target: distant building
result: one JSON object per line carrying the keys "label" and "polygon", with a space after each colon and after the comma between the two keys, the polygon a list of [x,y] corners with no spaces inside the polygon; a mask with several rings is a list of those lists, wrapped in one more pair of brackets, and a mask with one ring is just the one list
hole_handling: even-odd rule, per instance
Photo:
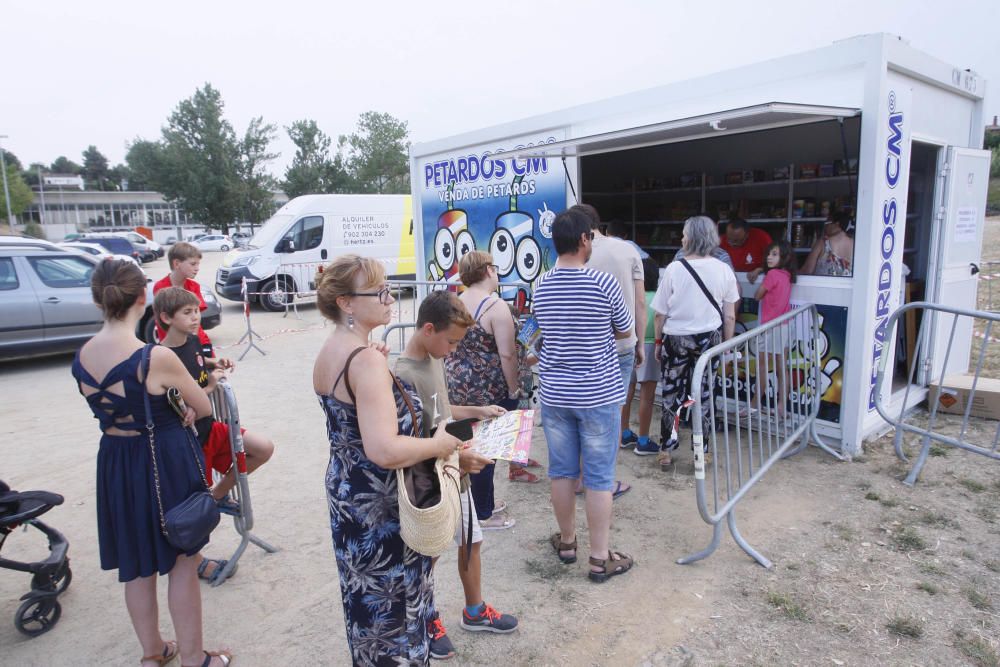
{"label": "distant building", "polygon": [[[164,241],[171,236],[176,236],[178,227],[186,229],[202,228],[202,223],[191,216],[179,205],[167,201],[161,193],[150,191],[111,191],[83,190],[73,185],[62,185],[59,179],[51,186],[48,181],[53,178],[62,179],[57,175],[45,176],[45,191],[35,190],[32,203],[20,218],[21,224],[33,221],[41,224],[46,237],[51,240],[60,240],[68,233],[91,231],[110,231],[144,226],[152,228],[155,240]],[[273,201],[275,210],[289,200],[283,192],[274,193]]]}

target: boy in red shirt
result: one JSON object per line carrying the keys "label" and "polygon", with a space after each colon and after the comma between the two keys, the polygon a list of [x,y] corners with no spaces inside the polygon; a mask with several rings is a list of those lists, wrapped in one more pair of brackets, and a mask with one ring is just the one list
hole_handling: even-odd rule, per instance
{"label": "boy in red shirt", "polygon": [[763,267],[768,246],[772,243],[771,237],[763,230],[756,228],[751,228],[746,221],[740,218],[733,218],[727,223],[724,236],[720,242],[720,247],[728,253],[732,261],[734,272],[748,272]]}
{"label": "boy in red shirt", "polygon": [[[202,295],[199,283],[194,280],[198,273],[202,256],[201,251],[195,246],[186,242],[178,242],[171,247],[167,256],[171,272],[153,285],[153,295],[165,287],[179,287],[193,293],[199,301],[199,311],[204,311],[207,307]],[[202,346],[202,355],[206,358],[214,358],[214,351],[211,341],[199,323],[197,332],[197,336]],[[161,323],[157,318],[156,325],[156,336],[158,341],[162,341],[167,334]]]}

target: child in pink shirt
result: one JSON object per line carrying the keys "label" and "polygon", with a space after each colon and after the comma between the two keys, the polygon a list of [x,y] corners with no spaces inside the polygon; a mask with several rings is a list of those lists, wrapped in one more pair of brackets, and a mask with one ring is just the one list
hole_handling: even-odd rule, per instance
{"label": "child in pink shirt", "polygon": [[[758,322],[762,325],[781,316],[791,310],[790,299],[791,286],[795,281],[795,259],[792,249],[786,241],[778,241],[770,244],[767,248],[765,256],[765,278],[754,296],[760,303]],[[778,416],[783,415],[786,399],[783,362],[785,344],[782,340],[783,334],[780,328],[774,329],[765,336],[765,345],[758,346],[757,373],[757,389],[758,407],[763,403],[764,369],[776,371],[779,397],[776,406]]]}

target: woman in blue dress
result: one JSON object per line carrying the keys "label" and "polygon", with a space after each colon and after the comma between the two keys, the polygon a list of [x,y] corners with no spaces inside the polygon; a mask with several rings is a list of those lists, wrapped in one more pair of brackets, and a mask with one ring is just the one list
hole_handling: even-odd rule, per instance
{"label": "woman in blue dress", "polygon": [[390,323],[393,298],[385,282],[384,268],[378,260],[345,254],[317,274],[318,308],[336,327],[319,352],[314,368],[314,387],[326,417],[330,449],[326,483],[335,556],[338,567],[347,637],[354,665],[425,665],[430,661],[428,626],[432,609],[431,558],[415,552],[405,545],[400,534],[395,470],[434,457],[445,457],[462,446],[461,441],[439,428],[434,438],[419,438],[421,406],[416,392],[404,385],[417,415],[416,424],[390,372],[384,353],[368,341],[371,329]]}
{"label": "woman in blue dress", "polygon": [[[205,484],[184,426],[168,405],[165,394],[168,387],[177,387],[189,407],[188,420],[211,414],[210,401],[171,350],[162,347],[146,346],[135,336],[136,326],[145,310],[146,280],[140,269],[130,261],[108,260],[99,263],[91,276],[92,296],[105,315],[103,328],[77,352],[71,371],[103,431],[97,458],[96,504],[101,568],[107,570],[118,569],[118,580],[125,583],[125,602],[143,653],[141,666],[163,665],[180,655],[182,665],[226,666],[232,655],[203,651],[200,591],[194,557],[204,544],[185,554],[169,544],[162,533],[149,437],[147,432],[144,393],[149,394],[163,511],[167,511]],[[156,588],[157,575],[169,575],[169,606],[178,641],[165,641],[160,634]]]}

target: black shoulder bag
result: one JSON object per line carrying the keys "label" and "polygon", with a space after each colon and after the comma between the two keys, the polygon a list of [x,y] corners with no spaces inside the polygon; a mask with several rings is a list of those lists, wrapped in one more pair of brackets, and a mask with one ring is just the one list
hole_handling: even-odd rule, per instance
{"label": "black shoulder bag", "polygon": [[189,553],[201,547],[204,541],[220,521],[220,514],[217,503],[209,491],[201,459],[202,455],[194,445],[192,433],[186,429],[186,436],[197,466],[202,481],[205,485],[205,489],[196,491],[166,512],[163,509],[154,434],[154,428],[148,390],[145,385],[149,372],[152,345],[147,345],[143,351],[142,360],[142,378],[146,423],[154,477],[154,483],[162,534],[171,545],[182,552]]}
{"label": "black shoulder bag", "polygon": [[720,316],[720,331],[724,323],[724,317],[721,309],[715,299],[708,290],[701,278],[685,258],[681,258],[679,261],[691,275],[705,296]]}

